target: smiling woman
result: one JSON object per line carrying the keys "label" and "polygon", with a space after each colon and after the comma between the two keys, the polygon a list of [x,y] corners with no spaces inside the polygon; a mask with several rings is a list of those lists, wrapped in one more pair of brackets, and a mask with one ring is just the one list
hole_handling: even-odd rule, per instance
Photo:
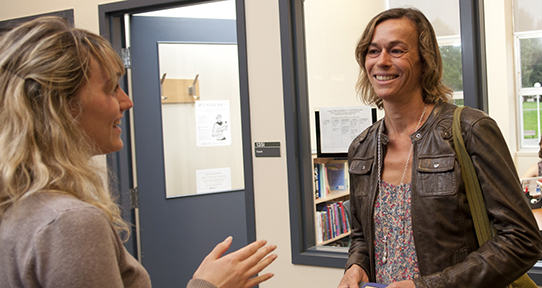
{"label": "smiling woman", "polygon": [[[365,70],[369,77],[369,80],[377,96],[382,99],[386,99],[389,101],[397,101],[408,102],[421,93],[421,84],[419,80],[422,70],[422,63],[419,57],[417,32],[414,23],[407,18],[389,20],[376,27],[375,34],[367,52],[365,64]],[[387,98],[395,95],[401,97],[394,99]]]}
{"label": "smiling woman", "polygon": [[[416,15],[409,15],[399,18],[400,14],[395,10],[391,10],[387,15],[383,15],[378,19],[374,19],[369,25],[362,35],[357,45],[355,53],[357,62],[361,68],[356,87],[363,102],[369,105],[373,104],[382,109],[382,99],[378,97],[371,82],[374,77],[364,77],[364,74],[370,75],[369,64],[374,63],[372,54],[375,50],[369,48],[377,45],[376,41],[385,41],[379,44],[388,46],[379,49],[394,47],[400,49],[393,54],[400,64],[404,55],[409,55],[406,60],[411,63],[406,65],[420,64],[422,69],[420,77],[422,81],[417,84],[413,83],[410,85],[421,85],[421,91],[424,98],[428,101],[432,101],[441,98],[445,101],[449,100],[452,90],[445,85],[441,80],[443,72],[443,66],[435,33],[425,15],[422,20]],[[391,22],[398,21],[406,24],[405,26],[389,25],[382,22],[388,22],[385,20],[390,20]],[[380,38],[373,38],[376,32],[377,26],[380,22],[385,26],[379,27],[380,33],[378,34]],[[398,35],[385,35],[388,33],[395,33]],[[395,38],[395,40],[389,39],[390,36]],[[412,81],[420,80],[415,77]],[[413,67],[405,69],[418,69]],[[394,11],[398,14],[393,16]],[[393,27],[402,27],[399,29]],[[421,58],[417,61],[417,57]]]}
{"label": "smiling woman", "polygon": [[91,58],[89,72],[89,79],[79,92],[77,97],[75,98],[74,117],[81,126],[89,138],[95,143],[96,147],[95,154],[105,154],[117,151],[123,148],[123,143],[120,137],[121,131],[120,124],[123,113],[134,105],[128,96],[118,85],[118,81],[124,70],[122,64],[117,62],[117,72],[113,79],[99,63],[95,60]]}
{"label": "smiling woman", "polygon": [[[349,149],[348,158],[351,186],[351,244],[345,273],[339,285],[340,288],[355,287],[360,281],[384,283],[391,288],[440,287],[503,287],[530,269],[542,254],[542,240],[532,213],[524,198],[509,150],[495,121],[479,110],[465,108],[460,120],[466,147],[473,161],[490,218],[495,227],[495,236],[481,246],[477,245],[477,237],[467,197],[461,169],[457,162],[451,132],[452,115],[457,106],[448,103],[452,90],[442,84],[442,63],[434,30],[424,14],[413,8],[395,8],[380,13],[369,22],[358,43],[356,57],[361,69],[357,87],[364,102],[376,105],[385,111],[385,116],[354,139]],[[467,269],[463,267],[479,267],[479,269]]]}

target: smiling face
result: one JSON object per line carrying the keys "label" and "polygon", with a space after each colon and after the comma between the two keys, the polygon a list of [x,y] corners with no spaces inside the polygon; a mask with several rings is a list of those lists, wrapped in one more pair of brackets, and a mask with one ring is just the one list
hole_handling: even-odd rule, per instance
{"label": "smiling face", "polygon": [[118,79],[121,75],[120,70],[116,79],[110,79],[108,75],[103,68],[95,60],[91,60],[90,69],[90,76],[88,81],[80,90],[76,98],[77,103],[74,109],[74,117],[81,126],[85,133],[97,148],[94,155],[111,153],[118,151],[123,148],[123,143],[120,137],[121,133],[120,123],[123,116],[123,112],[129,109],[134,105],[126,94],[118,85]]}
{"label": "smiling face", "polygon": [[365,66],[369,80],[378,97],[382,98],[383,102],[392,101],[408,102],[415,97],[422,97],[422,88],[420,84],[422,71],[422,66],[418,48],[418,34],[414,24],[410,19],[404,18],[386,20],[376,26],[373,37],[365,58]]}

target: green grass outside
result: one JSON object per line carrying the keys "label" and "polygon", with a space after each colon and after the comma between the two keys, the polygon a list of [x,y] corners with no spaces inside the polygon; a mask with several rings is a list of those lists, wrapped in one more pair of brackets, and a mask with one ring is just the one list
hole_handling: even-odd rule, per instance
{"label": "green grass outside", "polygon": [[[524,131],[529,130],[534,130],[535,132],[535,136],[527,136],[523,137],[526,139],[531,138],[539,139],[538,131],[537,105],[537,102],[523,102],[523,119]],[[539,113],[542,109],[538,109]]]}

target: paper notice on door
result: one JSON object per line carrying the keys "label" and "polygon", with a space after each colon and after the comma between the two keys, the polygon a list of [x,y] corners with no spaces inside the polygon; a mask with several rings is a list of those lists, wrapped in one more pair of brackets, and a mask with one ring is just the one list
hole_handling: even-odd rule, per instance
{"label": "paper notice on door", "polygon": [[354,138],[372,124],[372,114],[371,107],[367,106],[356,106],[352,107],[327,107],[319,109],[321,153],[348,153],[348,148]]}
{"label": "paper notice on door", "polygon": [[206,193],[215,192],[228,191],[232,189],[231,182],[231,171],[229,166],[225,168],[221,168],[200,170],[196,170],[197,189],[197,193]]}
{"label": "paper notice on door", "polygon": [[222,146],[226,146],[231,145],[230,113],[229,100],[214,100],[210,101],[196,101],[195,105],[196,129],[197,147]]}

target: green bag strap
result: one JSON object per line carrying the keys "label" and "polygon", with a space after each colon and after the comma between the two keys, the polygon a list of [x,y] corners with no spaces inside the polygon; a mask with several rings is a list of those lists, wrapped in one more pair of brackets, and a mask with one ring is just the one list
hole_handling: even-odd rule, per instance
{"label": "green bag strap", "polygon": [[466,149],[461,132],[461,126],[460,117],[462,110],[467,107],[456,108],[453,117],[453,128],[452,126],[453,140],[457,157],[460,164],[462,177],[465,184],[466,193],[473,220],[478,242],[480,246],[485,242],[492,238],[492,231],[483,197],[477,175],[473,165],[472,160]]}

